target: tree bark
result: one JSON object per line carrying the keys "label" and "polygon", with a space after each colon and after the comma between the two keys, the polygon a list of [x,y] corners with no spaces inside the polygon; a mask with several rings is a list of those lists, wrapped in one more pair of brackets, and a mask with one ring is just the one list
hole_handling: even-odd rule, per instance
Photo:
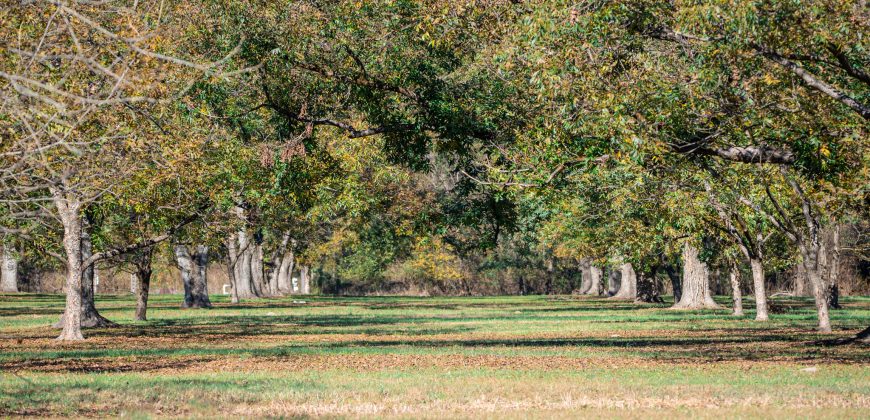
{"label": "tree bark", "polygon": [[[818,320],[818,331],[827,333],[832,331],[829,314],[827,291],[828,291],[819,269],[818,252],[818,247],[812,245],[808,247],[803,242],[799,242],[799,247],[802,257],[802,262],[810,285],[812,289],[815,303],[817,308]],[[818,239],[814,239],[814,243],[817,243]]]}
{"label": "tree bark", "polygon": [[152,261],[153,247],[142,251],[141,255],[137,256],[135,263],[136,269],[135,275],[136,283],[136,290],[137,304],[134,319],[138,321],[147,321],[147,307],[150,290],[150,282],[152,274]]}
{"label": "tree bark", "polygon": [[310,268],[306,265],[300,267],[300,277],[299,281],[300,285],[299,284],[300,294],[305,295],[310,294]]}
{"label": "tree bark", "polygon": [[674,303],[679,302],[682,296],[682,281],[681,276],[673,266],[668,263],[664,263],[663,267],[671,282],[674,298]]}
{"label": "tree bark", "polygon": [[175,248],[176,263],[179,268],[184,292],[184,298],[181,307],[186,309],[191,304],[190,299],[192,295],[192,291],[194,264],[188,248],[186,245],[178,244]]}
{"label": "tree bark", "polygon": [[579,294],[587,294],[593,286],[591,268],[592,266],[591,259],[587,258],[583,258],[580,262],[581,280],[581,284],[579,290]]}
{"label": "tree bark", "polygon": [[621,286],[621,270],[616,270],[611,267],[608,274],[608,295],[615,296]]}
{"label": "tree bark", "polygon": [[[292,246],[288,254],[283,257],[282,260],[278,275],[278,289],[279,293],[292,293],[292,274],[294,270],[295,262],[295,254]],[[291,243],[295,248],[295,239]]]}
{"label": "tree bark", "polygon": [[753,281],[753,286],[756,308],[756,321],[766,321],[769,319],[768,310],[768,306],[766,294],[765,277],[763,265],[761,259],[757,258],[751,258],[750,263]]}
{"label": "tree bark", "polygon": [[251,251],[251,264],[250,268],[251,274],[251,280],[254,287],[255,294],[258,296],[266,296],[269,294],[266,286],[264,277],[263,248],[262,242],[259,235],[254,235],[255,239]]}
{"label": "tree bark", "polygon": [[825,255],[825,259],[824,270],[826,274],[827,296],[829,308],[838,309],[842,308],[839,302],[839,287],[838,280],[840,268],[840,228],[838,224],[828,235],[830,238],[830,248],[831,252],[827,252],[828,247],[824,245]]}
{"label": "tree bark", "polygon": [[602,269],[590,263],[588,270],[590,284],[590,288],[586,292],[587,295],[597,296],[601,296],[603,293],[603,287],[602,283],[603,277]]}
{"label": "tree bark", "polygon": [[63,341],[84,340],[81,330],[82,291],[81,248],[82,220],[80,213],[80,202],[59,197],[55,194],[55,204],[58,210],[64,229],[63,243],[66,259],[67,278],[65,286],[66,298],[64,316],[61,317],[61,323],[62,333],[56,338]]}
{"label": "tree bark", "polygon": [[656,279],[659,267],[657,265],[653,265],[648,271],[643,270],[639,273],[634,273],[633,267],[631,267],[632,275],[635,274],[635,285],[634,287],[635,295],[635,302],[640,303],[662,303],[664,302],[660,295]]}
{"label": "tree bark", "polygon": [[621,275],[620,286],[613,298],[617,299],[634,300],[638,297],[637,285],[638,285],[637,275],[631,263],[625,263],[620,266],[620,271]]}
{"label": "tree bark", "polygon": [[252,245],[247,233],[245,230],[239,230],[236,236],[238,243],[238,255],[235,267],[235,282],[234,287],[237,291],[237,295],[239,299],[247,299],[257,297],[255,290],[252,285],[252,274],[251,270],[252,256]]}
{"label": "tree bark", "polygon": [[730,281],[732,293],[733,309],[732,315],[737,316],[743,316],[744,314],[742,300],[742,295],[740,283],[740,275],[739,270],[736,264],[732,264],[730,271]]}
{"label": "tree bark", "polygon": [[[84,220],[80,219],[80,235],[79,256],[80,260],[78,266],[80,273],[80,313],[79,324],[81,328],[101,328],[114,326],[118,325],[102,316],[95,307],[95,265],[92,264],[82,271],[81,270],[84,261],[88,259],[92,256],[92,246],[90,236],[85,227]],[[65,328],[66,323],[65,319],[69,313],[65,311],[61,318],[54,326],[56,328]]]}
{"label": "tree bark", "polygon": [[709,282],[709,274],[707,266],[698,257],[699,253],[697,248],[687,242],[683,249],[683,270],[681,299],[672,307],[675,309],[691,309],[720,308],[711,297]]}
{"label": "tree bark", "polygon": [[8,244],[4,245],[0,244],[0,291],[5,292],[18,292],[18,262],[12,251],[12,246]]}
{"label": "tree bark", "polygon": [[208,293],[207,273],[209,248],[204,245],[197,245],[195,254],[192,257],[193,263],[192,280],[189,299],[185,298],[186,308],[212,308]]}
{"label": "tree bark", "polygon": [[269,272],[268,280],[270,293],[274,295],[282,293],[279,283],[279,278],[285,268],[285,261],[287,258],[287,249],[290,239],[290,233],[288,231],[283,233],[281,241],[277,249],[273,254],[271,261],[272,266]]}

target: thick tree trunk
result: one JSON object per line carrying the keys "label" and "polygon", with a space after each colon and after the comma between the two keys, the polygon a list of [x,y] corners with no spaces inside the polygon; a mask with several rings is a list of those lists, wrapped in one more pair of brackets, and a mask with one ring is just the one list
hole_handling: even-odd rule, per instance
{"label": "thick tree trunk", "polygon": [[682,288],[681,299],[672,307],[675,309],[694,309],[715,308],[719,307],[712,298],[709,283],[709,274],[707,266],[698,258],[698,249],[688,243],[684,246],[683,253],[683,265]]}
{"label": "thick tree trunk", "polygon": [[[107,319],[100,314],[95,306],[95,268],[93,263],[81,272],[80,279],[81,290],[80,299],[80,307],[81,305],[79,325],[83,328],[100,328],[116,326],[117,324]],[[90,236],[83,225],[81,231],[80,244],[79,248],[80,252],[80,257],[79,269],[81,269],[81,263],[88,259],[92,256],[92,246]],[[65,324],[65,318],[69,313],[65,311],[60,320],[55,324],[55,328],[64,328]]]}
{"label": "thick tree trunk", "polygon": [[252,274],[251,267],[253,252],[253,246],[245,230],[241,230],[237,233],[238,245],[238,255],[235,267],[235,284],[234,286],[237,290],[237,295],[239,299],[247,299],[257,297],[252,284]]}
{"label": "thick tree trunk", "polygon": [[625,263],[620,266],[621,279],[620,282],[620,286],[613,298],[616,299],[635,300],[638,296],[637,283],[637,275],[631,263]]}
{"label": "thick tree trunk", "polygon": [[279,283],[279,278],[285,269],[285,260],[287,260],[287,249],[290,239],[290,234],[289,231],[283,233],[281,241],[271,260],[272,267],[269,271],[268,281],[270,293],[274,295],[277,295],[283,292]]}
{"label": "thick tree trunk", "polygon": [[212,306],[208,295],[207,278],[208,252],[208,247],[202,245],[198,245],[195,252],[191,256],[189,249],[186,245],[177,245],[175,251],[177,263],[180,270],[184,287],[184,299],[182,303],[182,308],[209,308]]}
{"label": "thick tree trunk", "polygon": [[18,261],[13,252],[12,245],[0,245],[0,291],[5,292],[18,292]]}
{"label": "thick tree trunk", "polygon": [[740,283],[740,275],[737,265],[733,264],[730,271],[730,281],[732,293],[733,309],[732,315],[737,316],[743,316],[744,314],[742,300],[742,295]]}
{"label": "thick tree trunk", "polygon": [[765,277],[762,261],[758,258],[751,258],[750,263],[753,280],[753,284],[756,309],[755,321],[766,321],[769,319],[768,312],[768,306],[766,294]]}
{"label": "thick tree trunk", "polygon": [[181,307],[186,309],[191,303],[193,279],[194,263],[187,246],[179,244],[175,246],[175,251],[176,263],[179,268],[184,292],[184,298]]}
{"label": "thick tree trunk", "polygon": [[591,259],[585,258],[580,261],[581,283],[579,290],[578,290],[580,294],[587,294],[593,287],[592,275],[591,270],[592,266]]}
{"label": "thick tree trunk", "polygon": [[[635,302],[640,303],[663,303],[663,300],[660,296],[659,290],[656,279],[659,266],[653,265],[648,272],[643,270],[639,273],[635,274],[636,278],[635,283]],[[633,266],[630,270],[634,273]]]}
{"label": "thick tree trunk", "polygon": [[279,293],[292,293],[292,274],[294,270],[295,262],[295,255],[292,248],[289,253],[282,258],[282,260],[278,275],[278,289]]}
{"label": "thick tree trunk", "polygon": [[209,260],[208,257],[209,247],[202,245],[197,245],[195,254],[192,257],[193,262],[192,281],[190,291],[190,297],[185,297],[186,308],[212,308],[208,293],[207,270]]}
{"label": "thick tree trunk", "polygon": [[239,303],[237,273],[236,267],[239,261],[236,235],[232,234],[226,241],[227,253],[227,267],[228,281],[230,282],[231,290],[231,303]]}
{"label": "thick tree trunk", "polygon": [[136,280],[136,290],[137,304],[134,319],[138,321],[147,321],[147,307],[150,290],[150,282],[152,274],[152,257],[153,249],[142,250],[142,254],[137,257],[135,278]]}
{"label": "thick tree trunk", "polygon": [[603,278],[603,273],[601,268],[594,265],[595,264],[590,264],[588,272],[590,280],[591,287],[587,290],[586,294],[594,296],[601,296],[603,293],[603,286],[602,282]]}
{"label": "thick tree trunk", "polygon": [[300,270],[299,287],[299,293],[305,295],[310,294],[310,270],[308,266],[301,266]]}
{"label": "thick tree trunk", "polygon": [[621,281],[621,270],[614,269],[611,267],[608,274],[608,295],[612,296],[616,295],[618,291],[622,284]]}
{"label": "thick tree trunk", "polygon": [[813,246],[808,247],[802,243],[799,246],[802,256],[802,263],[808,278],[809,283],[812,288],[815,303],[817,308],[818,320],[818,331],[827,333],[832,331],[830,322],[827,293],[827,288],[819,270],[818,257],[818,248]]}
{"label": "thick tree trunk", "polygon": [[57,339],[66,341],[71,340],[84,340],[81,330],[82,292],[81,247],[82,219],[79,213],[80,209],[80,203],[56,197],[55,201],[64,229],[63,244],[66,257],[66,263],[67,277],[65,287],[66,299],[65,310],[60,322],[62,331]]}
{"label": "thick tree trunk", "polygon": [[263,250],[262,242],[258,239],[256,239],[253,244],[251,255],[251,280],[254,287],[254,290],[257,296],[266,296],[269,294],[266,286],[264,277]]}

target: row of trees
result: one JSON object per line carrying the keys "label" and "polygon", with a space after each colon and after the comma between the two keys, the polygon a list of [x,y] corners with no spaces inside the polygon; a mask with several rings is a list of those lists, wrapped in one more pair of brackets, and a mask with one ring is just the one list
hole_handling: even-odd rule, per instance
{"label": "row of trees", "polygon": [[844,248],[855,259],[865,258],[870,174],[868,143],[870,83],[867,33],[870,9],[864,2],[722,1],[707,2],[610,0],[589,2],[443,1],[298,2],[257,4],[219,0],[189,2],[37,0],[3,7],[0,37],[0,162],[0,218],[6,261],[56,258],[67,273],[61,340],[82,339],[81,326],[107,325],[92,303],[94,264],[124,265],[138,277],[139,317],[144,320],[152,262],[162,243],[182,272],[186,307],[210,307],[204,270],[211,258],[225,260],[234,300],[285,293],[295,270],[306,283],[315,275],[322,291],[341,291],[360,284],[388,290],[391,280],[408,280],[440,293],[469,293],[509,277],[522,294],[540,277],[543,292],[552,293],[558,276],[583,279],[569,289],[604,295],[604,278],[620,273],[616,297],[659,302],[661,272],[670,277],[678,308],[712,307],[709,266],[729,271],[736,302],[740,302],[740,272],[748,266],[759,322],[768,319],[765,272],[795,264],[813,291],[821,331],[828,332]]}

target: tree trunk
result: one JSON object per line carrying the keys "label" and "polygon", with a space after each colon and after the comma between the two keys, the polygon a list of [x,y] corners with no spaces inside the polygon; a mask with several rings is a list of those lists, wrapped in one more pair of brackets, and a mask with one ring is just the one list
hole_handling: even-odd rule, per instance
{"label": "tree trunk", "polygon": [[138,321],[147,321],[147,307],[150,290],[150,282],[152,274],[152,259],[153,247],[143,251],[141,255],[137,258],[135,278],[136,278],[136,288],[137,304],[134,319]]}
{"label": "tree trunk", "polygon": [[[107,319],[100,314],[95,306],[95,267],[93,263],[81,272],[81,264],[92,256],[92,245],[89,233],[88,233],[80,218],[81,230],[79,253],[80,287],[80,315],[79,324],[81,328],[100,328],[116,326],[117,324]],[[66,324],[65,318],[69,313],[65,311],[61,318],[54,326],[56,328],[64,328]]]}
{"label": "tree trunk", "polygon": [[613,298],[617,299],[634,300],[638,297],[637,282],[637,276],[631,263],[625,263],[620,266],[621,279],[620,282],[620,286]]}
{"label": "tree trunk", "polygon": [[698,258],[699,253],[697,248],[687,243],[685,243],[683,251],[683,270],[681,299],[672,307],[675,309],[691,309],[720,308],[711,297],[709,282],[709,274],[707,266]]}
{"label": "tree trunk", "polygon": [[4,245],[0,244],[0,291],[5,292],[18,292],[18,262],[12,251],[12,246],[8,244]]}
{"label": "tree trunk", "polygon": [[194,263],[189,251],[188,246],[179,244],[175,246],[175,253],[177,266],[180,270],[184,293],[184,298],[181,307],[184,308],[188,308],[192,303],[192,289],[193,279]]}
{"label": "tree trunk", "polygon": [[278,275],[278,289],[279,293],[292,293],[292,274],[294,270],[295,262],[295,255],[293,249],[291,248],[289,253],[283,257]]}
{"label": "tree trunk", "polygon": [[61,325],[62,331],[57,339],[65,341],[84,339],[81,330],[82,292],[81,247],[82,219],[79,213],[80,209],[80,202],[54,197],[64,229],[63,244],[66,257],[66,262],[67,277],[65,286],[66,298],[64,316],[61,317]]}
{"label": "tree trunk", "polygon": [[750,263],[753,280],[753,284],[756,309],[755,321],[766,321],[769,319],[768,312],[768,306],[766,294],[765,278],[763,265],[761,259],[757,258],[751,258]]}
{"label": "tree trunk", "polygon": [[665,263],[664,265],[664,269],[669,278],[671,282],[674,300],[675,303],[680,301],[682,294],[682,280],[680,275],[677,271],[671,264]]}
{"label": "tree trunk", "polygon": [[237,295],[239,299],[247,299],[257,297],[252,285],[252,275],[251,267],[253,251],[253,247],[246,231],[241,230],[237,233],[238,245],[238,255],[235,267],[235,284],[234,286],[237,290]]}
{"label": "tree trunk", "polygon": [[838,281],[840,268],[840,228],[838,224],[830,234],[831,240],[831,251],[829,256],[826,256],[827,262],[826,272],[827,274],[827,285],[828,291],[827,295],[829,308],[839,309],[843,307],[839,303],[839,285]]}
{"label": "tree trunk", "polygon": [[608,274],[608,295],[615,296],[621,286],[621,270],[616,270],[611,267]]}
{"label": "tree trunk", "polygon": [[593,286],[592,275],[591,270],[592,264],[590,259],[585,258],[580,261],[581,280],[581,284],[579,290],[579,294],[587,294]]}
{"label": "tree trunk", "polygon": [[286,268],[285,260],[287,260],[287,249],[290,239],[290,233],[288,231],[283,233],[281,241],[271,260],[272,266],[268,278],[270,293],[274,295],[277,295],[283,292],[279,284],[279,278]]}
{"label": "tree trunk", "polygon": [[[809,283],[812,288],[815,303],[817,308],[818,318],[818,331],[827,333],[832,331],[830,321],[827,294],[827,288],[819,270],[818,251],[818,247],[811,244],[808,248],[802,241],[799,246],[802,256],[802,263],[808,278]],[[817,244],[817,240],[812,242]]]}
{"label": "tree trunk", "polygon": [[227,273],[231,288],[231,303],[239,303],[237,272],[236,266],[237,266],[239,257],[238,252],[236,235],[232,234],[226,241],[227,253]]}
{"label": "tree trunk", "polygon": [[545,289],[544,291],[546,295],[552,294],[553,288],[554,266],[554,262],[552,258],[549,258],[547,261],[545,283]]}
{"label": "tree trunk", "polygon": [[190,297],[185,296],[185,303],[187,303],[187,308],[211,308],[212,306],[208,295],[207,270],[209,260],[208,257],[209,247],[202,245],[197,245],[195,254],[192,256],[193,266],[190,293]]}
{"label": "tree trunk", "polygon": [[663,303],[663,300],[660,296],[659,290],[656,279],[659,267],[657,265],[653,265],[648,272],[642,270],[639,275],[635,274],[632,265],[628,263],[631,274],[635,276],[635,286],[633,286],[635,294],[635,302],[640,303]]}
{"label": "tree trunk", "polygon": [[737,316],[743,316],[744,314],[742,300],[742,295],[740,283],[740,275],[739,270],[736,264],[732,264],[730,271],[730,281],[732,293],[733,309],[732,315]]}
{"label": "tree trunk", "polygon": [[603,275],[601,268],[594,265],[590,263],[588,271],[591,285],[585,294],[596,296],[601,296],[603,292],[603,287],[602,283]]}
{"label": "tree trunk", "polygon": [[299,284],[300,294],[305,295],[310,294],[310,270],[308,266],[301,266],[300,271],[300,280],[299,278],[300,286]]}
{"label": "tree trunk", "polygon": [[255,235],[255,240],[253,244],[250,257],[251,259],[251,264],[250,268],[251,272],[251,279],[255,292],[257,296],[266,296],[269,294],[265,283],[263,258],[263,250],[262,241],[256,238],[260,235]]}

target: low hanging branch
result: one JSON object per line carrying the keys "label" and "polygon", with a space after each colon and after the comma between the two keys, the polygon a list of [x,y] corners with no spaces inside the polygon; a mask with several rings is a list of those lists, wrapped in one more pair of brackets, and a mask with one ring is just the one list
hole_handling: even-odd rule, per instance
{"label": "low hanging branch", "polygon": [[191,223],[200,217],[199,213],[189,216],[173,227],[165,233],[149,238],[137,243],[96,253],[82,262],[81,271],[83,272],[97,262],[103,260],[126,254],[155,245],[172,237],[180,229],[186,225]]}

